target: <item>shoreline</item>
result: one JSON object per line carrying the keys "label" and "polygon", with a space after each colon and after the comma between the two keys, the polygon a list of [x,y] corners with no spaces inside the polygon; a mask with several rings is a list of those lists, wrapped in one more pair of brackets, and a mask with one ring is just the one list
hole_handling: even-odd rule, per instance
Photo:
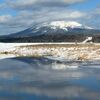
{"label": "shoreline", "polygon": [[[0,43],[0,55],[13,55],[16,57],[19,56],[17,57],[23,56],[25,57],[30,56],[28,57],[33,56],[34,57],[38,56],[36,57],[43,56],[47,56],[60,57],[70,60],[79,60],[83,61],[92,60],[100,60],[100,43],[85,43],[87,44],[80,43],[74,44],[76,43],[69,43],[66,42],[62,43]],[[6,56],[8,57],[10,56]]]}

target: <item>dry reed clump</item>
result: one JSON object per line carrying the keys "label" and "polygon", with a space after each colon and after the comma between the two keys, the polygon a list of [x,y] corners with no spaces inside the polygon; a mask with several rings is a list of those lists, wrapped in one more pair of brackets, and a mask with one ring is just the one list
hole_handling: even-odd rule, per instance
{"label": "dry reed clump", "polygon": [[89,60],[89,55],[87,54],[81,54],[79,55],[77,60],[84,61],[85,60]]}

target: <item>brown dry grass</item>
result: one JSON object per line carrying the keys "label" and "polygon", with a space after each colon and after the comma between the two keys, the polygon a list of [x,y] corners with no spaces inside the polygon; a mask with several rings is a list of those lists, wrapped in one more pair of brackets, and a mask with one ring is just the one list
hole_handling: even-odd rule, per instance
{"label": "brown dry grass", "polygon": [[26,48],[36,48],[34,49],[38,48],[37,49],[42,47],[43,48],[55,48],[59,47],[60,49],[60,47],[71,48],[71,47],[76,48],[84,48],[82,47],[86,48],[86,47],[94,49],[92,48],[97,49],[99,49],[100,47],[100,45],[90,44],[36,44],[38,45],[34,45],[20,46],[20,48],[28,47]]}

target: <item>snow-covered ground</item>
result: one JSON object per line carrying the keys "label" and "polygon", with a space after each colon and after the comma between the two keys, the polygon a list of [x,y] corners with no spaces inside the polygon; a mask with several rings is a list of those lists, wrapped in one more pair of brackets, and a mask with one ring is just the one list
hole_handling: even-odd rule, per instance
{"label": "snow-covered ground", "polygon": [[[76,44],[74,43],[0,43],[0,54],[1,52],[0,56],[1,58],[8,57],[13,57],[14,55],[17,56],[15,55],[22,56],[47,56],[47,58],[50,54],[52,57],[52,59],[57,59],[61,58],[59,59],[75,60],[100,60],[100,44],[98,43],[96,43],[91,46],[92,45],[86,46],[84,45],[86,44],[79,43],[77,44],[81,44],[84,46],[76,46]],[[67,46],[62,46],[63,44],[70,45],[72,46],[66,47]],[[47,47],[45,46],[44,48],[44,44],[45,45],[54,45],[49,47],[47,46]],[[59,44],[61,46],[55,46]],[[5,56],[5,52],[7,53]],[[71,45],[75,44],[74,45],[74,46]],[[4,52],[4,56],[3,54]]]}
{"label": "snow-covered ground", "polygon": [[12,51],[16,49],[16,47],[22,46],[35,45],[42,45],[45,44],[43,45],[48,44],[74,44],[76,43],[66,42],[68,43],[64,42],[60,43],[59,42],[57,43],[0,43],[0,52],[7,51]]}

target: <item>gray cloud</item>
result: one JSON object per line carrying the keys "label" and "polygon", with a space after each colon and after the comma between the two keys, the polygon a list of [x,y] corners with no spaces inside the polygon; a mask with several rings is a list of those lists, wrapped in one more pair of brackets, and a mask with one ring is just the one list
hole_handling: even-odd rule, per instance
{"label": "gray cloud", "polygon": [[23,0],[16,0],[14,1],[8,0],[7,3],[9,6],[15,9],[19,10],[32,9],[39,9],[41,7],[65,7],[72,4],[79,3],[84,1],[86,0],[40,0],[42,1],[38,0],[27,0],[29,1]]}
{"label": "gray cloud", "polygon": [[91,12],[97,15],[100,15],[100,3],[99,6],[96,7],[94,12]]}
{"label": "gray cloud", "polygon": [[87,11],[87,14],[83,21],[85,21],[86,24],[96,29],[100,29],[100,7],[98,7],[94,9],[89,11],[88,13]]}

